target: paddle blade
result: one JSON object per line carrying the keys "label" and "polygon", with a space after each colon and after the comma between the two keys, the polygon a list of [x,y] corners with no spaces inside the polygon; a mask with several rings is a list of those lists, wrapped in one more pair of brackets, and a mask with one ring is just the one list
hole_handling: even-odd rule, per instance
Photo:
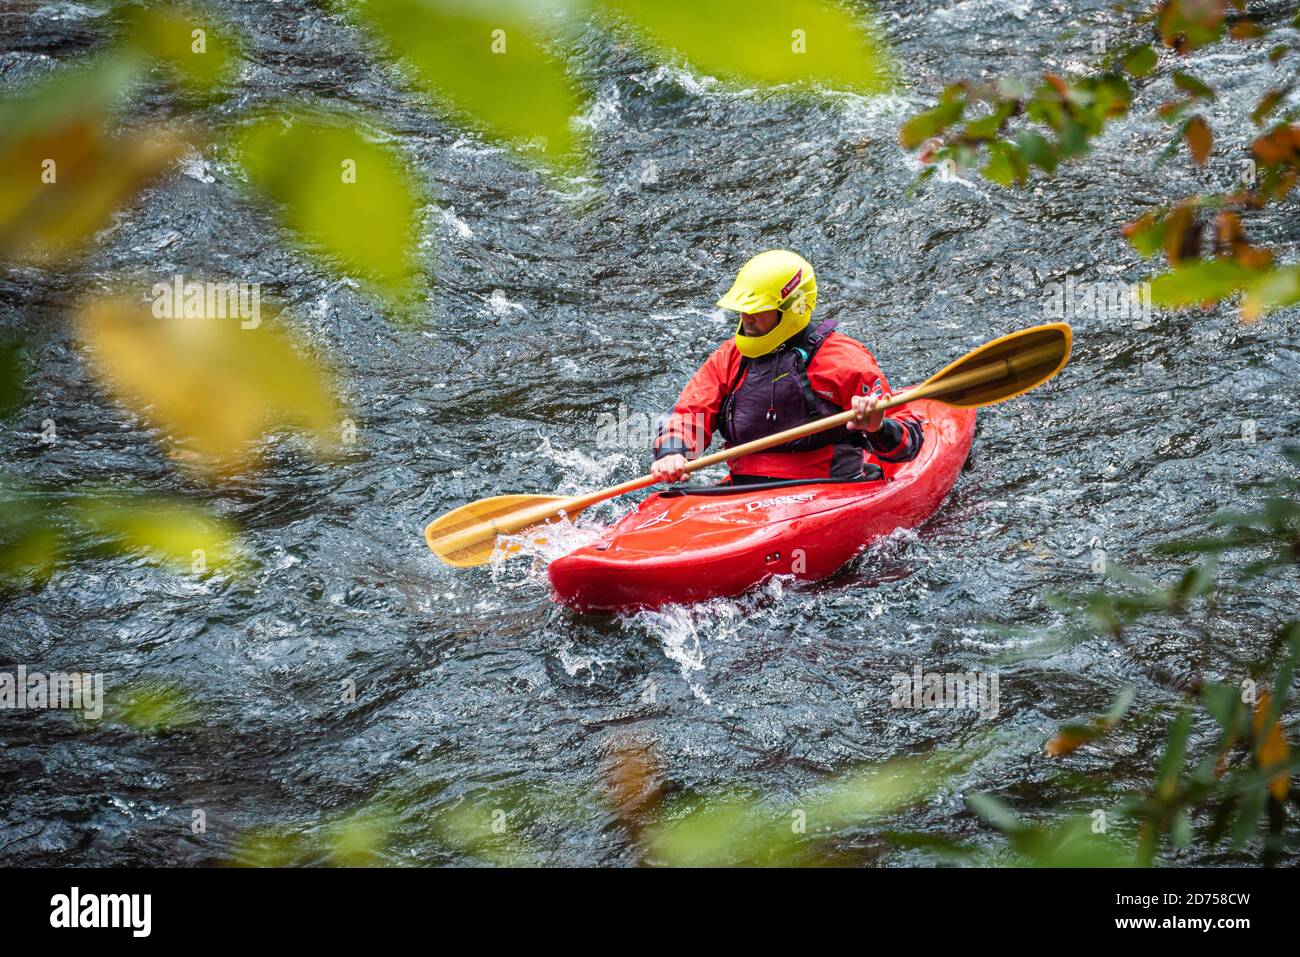
{"label": "paddle blade", "polygon": [[1052,323],[1018,331],[994,340],[962,357],[933,376],[915,391],[925,390],[925,396],[961,408],[981,407],[1002,402],[1023,394],[1052,378],[1068,361],[1072,340],[1071,326],[1064,323]]}
{"label": "paddle blade", "polygon": [[435,519],[424,530],[426,543],[432,552],[445,563],[459,567],[472,567],[490,563],[495,553],[500,557],[507,557],[520,550],[517,543],[504,544],[498,553],[499,536],[518,533],[533,524],[539,524],[554,517],[554,510],[569,499],[563,496],[515,494],[487,498],[459,507]]}

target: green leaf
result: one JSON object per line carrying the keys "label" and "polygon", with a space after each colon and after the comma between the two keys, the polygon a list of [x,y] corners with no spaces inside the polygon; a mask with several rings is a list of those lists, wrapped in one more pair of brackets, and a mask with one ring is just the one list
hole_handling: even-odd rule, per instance
{"label": "green leaf", "polygon": [[1151,293],[1153,303],[1163,307],[1182,307],[1226,298],[1252,285],[1260,276],[1260,272],[1228,259],[1189,260],[1171,272],[1158,276],[1152,282]]}
{"label": "green leaf", "polygon": [[1134,685],[1128,685],[1118,694],[1104,718],[1104,722],[1108,725],[1115,725],[1127,713],[1135,697],[1136,691]]}
{"label": "green leaf", "polygon": [[1166,231],[1166,221],[1162,216],[1150,213],[1124,228],[1124,233],[1131,245],[1145,258],[1149,258],[1163,249]]}
{"label": "green leaf", "polygon": [[22,529],[6,528],[0,535],[0,586],[22,586],[46,581],[64,559],[64,545],[61,533],[51,524],[32,522]]}
{"label": "green leaf", "polygon": [[1105,835],[1093,833],[1091,816],[1075,816],[1052,828],[1037,826],[1028,827],[1012,837],[1011,846],[1033,866],[1055,868],[1100,868],[1131,867],[1135,865],[1134,849]]}
{"label": "green leaf", "polygon": [[1156,790],[1158,798],[1166,802],[1172,800],[1176,793],[1178,782],[1186,755],[1188,739],[1192,728],[1192,716],[1190,711],[1185,708],[1180,711],[1171,728],[1166,744],[1166,749],[1157,769],[1156,782]]}
{"label": "green leaf", "polygon": [[1290,629],[1288,652],[1279,665],[1269,702],[1270,708],[1263,724],[1265,728],[1272,727],[1286,707],[1300,658],[1300,625],[1293,624]]}
{"label": "green leaf", "polygon": [[1233,826],[1231,844],[1233,850],[1241,850],[1257,833],[1261,814],[1264,808],[1267,789],[1262,785],[1251,789],[1244,794],[1241,801],[1240,811]]}
{"label": "green leaf", "polygon": [[1203,706],[1225,732],[1236,732],[1242,710],[1241,688],[1233,685],[1217,683],[1207,683],[1201,687],[1200,696]]}
{"label": "green leaf", "polygon": [[988,144],[989,160],[987,164],[981,171],[983,176],[993,182],[1005,187],[1017,182],[1022,182],[1028,179],[1028,165],[1013,144],[1003,141],[993,141]]}
{"label": "green leaf", "polygon": [[1252,321],[1271,312],[1300,302],[1300,264],[1268,270],[1250,287],[1242,304],[1241,312],[1244,319]]}
{"label": "green leaf", "polygon": [[252,829],[241,834],[232,844],[230,852],[230,864],[243,867],[266,867],[283,868],[295,866],[305,866],[311,862],[316,851],[306,835],[297,830],[291,830],[282,826],[273,826]]}
{"label": "green leaf", "polygon": [[1123,67],[1131,74],[1137,77],[1145,77],[1155,68],[1158,59],[1155,50],[1149,45],[1141,45],[1130,48],[1123,56]]}
{"label": "green leaf", "polygon": [[1213,561],[1206,565],[1197,565],[1187,570],[1178,584],[1174,589],[1174,593],[1180,601],[1185,601],[1202,595],[1213,590],[1215,569]]}
{"label": "green leaf", "polygon": [[1203,82],[1187,73],[1179,71],[1174,71],[1173,78],[1175,85],[1186,92],[1194,99],[1204,98],[1213,100],[1217,98],[1213,89]]}
{"label": "green leaf", "polygon": [[154,679],[144,679],[122,687],[110,689],[106,696],[104,720],[123,725],[142,733],[151,734],[197,725],[204,720],[204,711],[192,694],[178,684]]}
{"label": "green leaf", "polygon": [[281,207],[285,224],[310,248],[345,271],[365,279],[392,304],[400,307],[418,288],[417,264],[413,257],[416,213],[421,202],[420,191],[396,151],[350,120],[319,115],[299,114],[257,120],[237,137],[236,151],[252,187]]}
{"label": "green leaf", "polygon": [[700,806],[684,817],[657,828],[649,837],[648,843],[654,858],[672,866],[701,866],[740,861],[759,863],[771,855],[789,856],[798,840],[788,821],[765,821],[754,803],[727,801]]}
{"label": "green leaf", "polygon": [[822,87],[866,94],[881,92],[891,88],[893,69],[877,27],[857,11],[837,3],[814,0],[664,0],[594,0],[597,8],[629,22],[658,52],[677,51],[704,73],[726,78],[769,85],[792,84],[803,88]]}
{"label": "green leaf", "polygon": [[1023,130],[1017,135],[1016,143],[1021,155],[1028,163],[1038,167],[1049,173],[1053,172],[1057,167],[1059,162],[1055,149],[1049,141],[1040,134],[1031,130]]}
{"label": "green leaf", "polygon": [[444,103],[484,134],[518,148],[540,147],[545,160],[557,165],[571,161],[578,144],[570,121],[580,107],[579,97],[561,62],[547,52],[548,36],[538,23],[541,13],[520,2],[470,3],[447,0],[338,0],[333,4],[345,10],[407,64],[419,89]]}
{"label": "green leaf", "polygon": [[900,132],[900,142],[906,149],[913,149],[958,121],[961,117],[965,107],[964,100],[955,99],[941,101],[936,107],[912,117],[904,124]]}
{"label": "green leaf", "polygon": [[1004,833],[1013,834],[1020,830],[1023,826],[1009,806],[999,799],[989,794],[978,793],[969,796],[966,801],[973,811]]}
{"label": "green leaf", "polygon": [[384,863],[382,853],[390,841],[395,825],[393,818],[380,807],[365,806],[349,813],[326,829],[326,837],[329,847],[329,860],[332,865],[344,867],[372,866]]}
{"label": "green leaf", "polygon": [[1176,848],[1185,849],[1191,845],[1193,838],[1193,829],[1186,809],[1179,809],[1175,816],[1170,829],[1171,841]]}
{"label": "green leaf", "polygon": [[992,113],[969,122],[963,134],[968,140],[985,140],[994,138],[1000,131],[1004,122],[1014,113],[1015,103],[1006,103],[997,108]]}
{"label": "green leaf", "polygon": [[1252,111],[1251,120],[1256,125],[1260,125],[1268,116],[1272,114],[1285,97],[1286,90],[1274,88],[1268,91],[1260,100]]}
{"label": "green leaf", "polygon": [[1077,158],[1086,154],[1088,150],[1088,136],[1086,128],[1081,124],[1072,119],[1068,119],[1063,122],[1058,139],[1058,155],[1062,158]]}
{"label": "green leaf", "polygon": [[21,343],[16,339],[0,340],[0,420],[7,418],[22,402],[24,395],[24,381],[26,377],[26,367]]}

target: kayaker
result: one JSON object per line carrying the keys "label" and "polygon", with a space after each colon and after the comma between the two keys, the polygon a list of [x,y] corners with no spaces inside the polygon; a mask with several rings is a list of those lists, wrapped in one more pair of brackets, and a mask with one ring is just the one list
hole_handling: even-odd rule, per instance
{"label": "kayaker", "polygon": [[731,447],[852,408],[857,417],[845,427],[823,432],[729,462],[732,482],[741,484],[797,479],[838,479],[878,478],[919,454],[923,441],[922,425],[906,405],[889,413],[875,406],[891,395],[888,384],[871,351],[854,339],[836,331],[834,318],[812,327],[810,322],[818,294],[813,266],[793,251],[771,250],[749,259],[717,306],[740,313],[735,336],[720,345],[691,378],[655,438],[652,474],[662,481],[681,481],[688,460],[702,455],[717,430]]}

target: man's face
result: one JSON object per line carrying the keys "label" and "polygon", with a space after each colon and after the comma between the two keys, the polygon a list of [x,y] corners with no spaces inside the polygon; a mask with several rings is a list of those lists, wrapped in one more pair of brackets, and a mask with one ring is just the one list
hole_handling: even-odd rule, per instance
{"label": "man's face", "polygon": [[751,314],[747,313],[741,313],[742,331],[744,335],[757,337],[769,333],[778,323],[780,319],[779,310],[772,309],[763,312]]}

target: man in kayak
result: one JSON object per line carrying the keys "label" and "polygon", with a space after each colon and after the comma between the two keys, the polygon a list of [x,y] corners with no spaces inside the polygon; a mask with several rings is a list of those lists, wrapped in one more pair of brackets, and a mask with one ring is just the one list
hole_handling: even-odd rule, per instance
{"label": "man in kayak", "polygon": [[652,474],[661,481],[680,481],[688,460],[702,455],[717,430],[732,447],[852,408],[857,417],[844,427],[829,430],[730,461],[731,482],[741,484],[797,479],[849,480],[880,477],[918,454],[924,441],[920,423],[906,405],[888,415],[876,405],[890,396],[889,385],[871,353],[859,342],[834,330],[836,319],[810,327],[818,291],[812,266],[802,257],[786,250],[769,250],[748,261],[717,305],[741,314],[734,338],[721,344],[691,378],[655,438]]}

